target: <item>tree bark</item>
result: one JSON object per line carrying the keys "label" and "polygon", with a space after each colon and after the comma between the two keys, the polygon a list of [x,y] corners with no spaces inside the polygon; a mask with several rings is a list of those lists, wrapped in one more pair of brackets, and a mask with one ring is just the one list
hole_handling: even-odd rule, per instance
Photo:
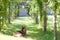
{"label": "tree bark", "polygon": [[46,13],[44,13],[44,32],[46,32],[47,28],[47,20]]}
{"label": "tree bark", "polygon": [[36,24],[40,23],[38,21],[38,14],[35,14],[35,20]]}
{"label": "tree bark", "polygon": [[44,32],[48,31],[47,30],[47,15],[46,11],[47,7],[46,9],[47,5],[45,1],[44,6]]}
{"label": "tree bark", "polygon": [[18,8],[18,12],[17,16],[19,17],[19,13],[20,9],[19,3],[17,3]]}
{"label": "tree bark", "polygon": [[8,19],[9,24],[10,22],[10,1],[9,3],[9,10]]}
{"label": "tree bark", "polygon": [[54,9],[55,7],[54,14],[54,40],[57,40],[57,27],[56,23],[57,15],[57,7],[58,9],[57,4],[57,0],[53,1],[55,2]]}
{"label": "tree bark", "polygon": [[53,19],[54,23],[54,40],[57,40],[57,29],[56,22],[56,18],[57,18],[55,14],[54,17],[54,21]]}

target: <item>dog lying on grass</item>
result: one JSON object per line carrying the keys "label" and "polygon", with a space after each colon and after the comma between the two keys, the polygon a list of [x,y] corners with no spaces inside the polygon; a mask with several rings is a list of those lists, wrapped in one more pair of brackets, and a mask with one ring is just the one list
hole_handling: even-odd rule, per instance
{"label": "dog lying on grass", "polygon": [[22,26],[22,29],[19,31],[13,33],[13,36],[16,37],[25,36],[26,34],[26,30],[25,26]]}

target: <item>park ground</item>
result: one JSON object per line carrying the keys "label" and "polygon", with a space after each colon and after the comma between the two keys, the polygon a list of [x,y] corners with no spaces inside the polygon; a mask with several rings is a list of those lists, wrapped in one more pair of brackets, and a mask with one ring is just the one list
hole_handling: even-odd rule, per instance
{"label": "park ground", "polygon": [[[40,29],[38,28],[38,24],[35,24],[34,21],[31,17],[18,17],[18,18],[16,18],[15,20],[11,21],[11,24],[7,24],[7,26],[5,25],[5,28],[4,29],[2,29],[2,31],[3,33],[0,33],[0,40],[53,40],[53,35],[55,35],[53,34],[53,16],[50,15],[50,16],[48,16],[48,21],[47,21],[47,32],[46,33],[44,33],[43,29],[42,29],[43,27],[42,27]],[[22,25],[26,25],[26,29],[27,29],[27,36],[24,37],[15,37],[13,36],[13,32],[16,32],[17,30],[20,30]],[[60,40],[59,36],[60,37],[60,27],[59,27],[60,26],[59,24],[60,24],[59,21],[60,21],[60,19],[59,19],[60,17],[58,16],[58,18],[57,18],[58,20],[57,20],[57,40]],[[59,26],[58,26],[59,25]]]}

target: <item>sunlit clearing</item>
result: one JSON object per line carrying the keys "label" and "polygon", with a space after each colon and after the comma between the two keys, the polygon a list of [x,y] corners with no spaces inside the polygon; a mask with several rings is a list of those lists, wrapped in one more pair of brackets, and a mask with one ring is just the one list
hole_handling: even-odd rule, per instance
{"label": "sunlit clearing", "polygon": [[10,23],[14,24],[30,24],[34,22],[31,18],[30,20],[29,17],[22,17],[22,18],[14,20],[14,21]]}

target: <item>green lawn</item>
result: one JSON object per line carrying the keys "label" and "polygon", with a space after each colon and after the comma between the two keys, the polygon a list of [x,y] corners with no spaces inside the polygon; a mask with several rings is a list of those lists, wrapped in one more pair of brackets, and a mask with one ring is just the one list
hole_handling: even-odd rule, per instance
{"label": "green lawn", "polygon": [[[2,30],[3,34],[9,35],[12,36],[13,32],[18,31],[16,30],[20,30],[22,25],[26,25],[27,32],[27,36],[23,37],[27,39],[26,40],[30,38],[33,40],[53,40],[53,34],[54,36],[53,31],[53,17],[52,16],[48,16],[47,27],[47,31],[48,32],[44,33],[43,29],[38,29],[38,25],[35,24],[33,19],[30,17],[19,17],[13,21],[11,21],[11,24],[7,24],[7,25],[8,26],[3,29]],[[59,40],[60,40],[59,36],[60,38],[60,27],[58,27],[57,35],[58,33],[57,38]],[[59,24],[56,24],[60,26],[59,23],[60,20],[58,15],[58,20],[57,23]],[[23,39],[23,38],[22,37],[22,39]]]}

